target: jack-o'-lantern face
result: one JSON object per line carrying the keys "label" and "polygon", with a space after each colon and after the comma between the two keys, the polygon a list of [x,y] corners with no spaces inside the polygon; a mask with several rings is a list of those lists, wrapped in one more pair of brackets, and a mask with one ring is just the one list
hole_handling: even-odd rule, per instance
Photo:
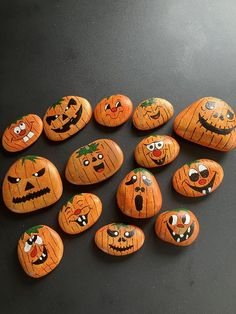
{"label": "jack-o'-lantern face", "polygon": [[202,159],[186,164],[176,171],[173,177],[173,185],[176,191],[181,194],[185,196],[196,197],[207,195],[211,193],[219,186],[223,179],[224,174],[222,168],[219,164],[214,161],[206,159]]}
{"label": "jack-o'-lantern face", "polygon": [[165,165],[173,161],[177,156],[179,152],[179,145],[173,137],[167,136],[152,135],[146,138],[140,142],[137,146],[135,150],[135,158],[138,164],[147,168],[158,167]]}
{"label": "jack-o'-lantern face", "polygon": [[159,98],[151,98],[146,100],[139,104],[137,108],[135,110],[133,117],[133,123],[135,127],[141,130],[147,130],[155,128],[162,125],[168,121],[173,115],[174,111],[173,107],[167,100]]}
{"label": "jack-o'-lantern face", "polygon": [[165,212],[159,215],[156,221],[155,228],[156,233],[158,237],[165,241],[173,244],[179,246],[185,246],[189,245],[193,243],[197,237],[199,232],[199,224],[197,219],[194,214],[190,211],[183,209],[177,209],[179,210],[169,211]]}
{"label": "jack-o'-lantern face", "polygon": [[42,132],[43,128],[43,124],[39,116],[33,114],[29,114],[18,119],[7,128],[4,133],[2,139],[2,143],[4,148],[9,151],[14,152],[20,151],[28,147],[34,143],[39,137]]}
{"label": "jack-o'-lantern face", "polygon": [[96,222],[100,216],[102,211],[102,204],[100,200],[96,195],[88,193],[83,193],[76,195],[69,200],[62,208],[59,214],[58,220],[61,227],[66,233],[73,234],[77,234],[82,232],[86,230],[92,226]]}
{"label": "jack-o'-lantern face", "polygon": [[64,140],[76,133],[84,127],[89,121],[91,117],[92,113],[91,106],[87,100],[81,97],[75,96],[66,96],[50,107],[49,108],[46,113],[43,120],[44,122],[44,130],[48,138],[52,140],[57,141]]}
{"label": "jack-o'-lantern face", "polygon": [[113,95],[109,97],[102,99],[97,105],[94,110],[94,114],[96,121],[102,125],[112,127],[118,126],[122,124],[128,120],[132,113],[133,106],[131,100],[127,97],[123,95]]}
{"label": "jack-o'-lantern face", "polygon": [[227,151],[233,149],[236,145],[236,118],[233,110],[225,101],[212,97],[205,97],[195,102],[180,113],[176,118],[174,124],[174,129],[176,133],[186,139],[204,146],[208,146],[208,147],[223,151]]}
{"label": "jack-o'-lantern face", "polygon": [[9,209],[15,212],[22,213],[30,212],[50,205],[56,202],[62,196],[62,184],[60,176],[55,166],[48,160],[44,158],[36,156],[27,156],[20,159],[13,164],[8,171],[4,179],[3,186],[3,198],[6,205]]}
{"label": "jack-o'-lantern face", "polygon": [[119,207],[123,213],[129,216],[136,218],[148,218],[153,216],[158,213],[161,207],[162,203],[162,198],[160,190],[157,182],[154,176],[150,172],[143,168],[137,168],[130,172],[124,179],[121,183],[118,189],[117,194],[117,202]]}
{"label": "jack-o'-lantern face", "polygon": [[105,252],[109,254],[118,256],[127,255],[133,253],[139,249],[140,249],[144,242],[144,236],[143,231],[139,228],[135,226],[131,225],[126,225],[122,223],[113,223],[103,227],[97,231],[95,237],[95,241],[98,247]]}
{"label": "jack-o'-lantern face", "polygon": [[63,255],[63,244],[61,239],[59,235],[52,229],[47,226],[40,225],[31,228],[26,231],[22,236],[19,241],[18,246],[18,257],[21,264],[25,272],[31,277],[38,278],[46,275],[54,269],[59,263]]}

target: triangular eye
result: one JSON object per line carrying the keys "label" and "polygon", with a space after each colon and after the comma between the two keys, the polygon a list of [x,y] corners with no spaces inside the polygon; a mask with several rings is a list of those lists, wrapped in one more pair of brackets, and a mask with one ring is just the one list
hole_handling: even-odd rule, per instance
{"label": "triangular eye", "polygon": [[72,98],[71,98],[68,104],[69,105],[76,105],[76,101]]}

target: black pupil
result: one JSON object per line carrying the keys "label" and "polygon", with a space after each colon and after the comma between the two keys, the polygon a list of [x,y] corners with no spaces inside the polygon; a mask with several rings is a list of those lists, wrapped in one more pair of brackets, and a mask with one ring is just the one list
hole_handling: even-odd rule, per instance
{"label": "black pupil", "polygon": [[185,214],[182,218],[182,221],[185,225],[186,219],[186,218]]}
{"label": "black pupil", "polygon": [[152,145],[151,144],[150,149],[153,149],[155,147]]}
{"label": "black pupil", "polygon": [[203,178],[207,178],[209,175],[209,171],[207,169],[200,172],[200,173]]}
{"label": "black pupil", "polygon": [[172,215],[169,219],[169,222],[172,226],[173,222],[173,218]]}
{"label": "black pupil", "polygon": [[199,174],[197,173],[193,173],[189,176],[191,181],[196,182],[199,178]]}
{"label": "black pupil", "polygon": [[119,102],[117,102],[116,107],[121,107],[121,103]]}

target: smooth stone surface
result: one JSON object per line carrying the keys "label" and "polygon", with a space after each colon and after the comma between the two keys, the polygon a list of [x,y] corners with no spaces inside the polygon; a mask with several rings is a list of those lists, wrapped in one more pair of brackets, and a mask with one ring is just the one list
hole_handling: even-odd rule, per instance
{"label": "smooth stone surface", "polygon": [[195,215],[190,211],[186,209],[175,209],[177,210],[168,211],[161,213],[158,217],[155,224],[155,231],[158,237],[162,240],[169,243],[173,244],[177,246],[186,246],[190,245],[195,241],[198,236],[199,232],[199,224],[197,219]]}
{"label": "smooth stone surface", "polygon": [[160,189],[158,184],[155,178],[152,173],[147,170],[143,168],[136,168],[126,175],[127,176],[123,179],[118,188],[116,197],[118,206],[123,213],[128,216],[135,218],[147,218],[151,217],[155,215],[160,211],[162,204],[162,197]]}
{"label": "smooth stone surface", "polygon": [[43,123],[40,117],[34,114],[29,114],[19,118],[6,128],[3,134],[2,139],[2,144],[5,150],[12,152],[17,152],[25,149],[33,144],[40,136],[42,132],[43,128]]}
{"label": "smooth stone surface", "polygon": [[102,204],[100,199],[96,195],[88,193],[82,193],[73,196],[62,208],[59,213],[58,220],[60,226],[64,232],[71,234],[78,234],[86,230],[96,223],[100,216],[102,212]]}
{"label": "smooth stone surface", "polygon": [[48,274],[57,267],[61,260],[63,255],[63,243],[58,233],[49,227],[45,225],[39,225],[31,228],[24,232],[20,239],[18,243],[18,258],[21,265],[24,270],[28,275],[32,277],[37,278],[44,276]]}
{"label": "smooth stone surface", "polygon": [[142,140],[137,146],[134,153],[136,162],[140,165],[147,168],[151,168],[158,167],[171,163],[178,156],[180,148],[176,140],[170,136],[164,135],[152,135]]}
{"label": "smooth stone surface", "polygon": [[133,119],[133,123],[136,128],[140,130],[148,130],[156,128],[164,124],[169,121],[172,117],[174,113],[174,110],[172,104],[168,101],[164,99],[160,98],[149,98],[138,105],[134,112]]}
{"label": "smooth stone surface", "polygon": [[48,108],[43,120],[44,126],[44,131],[46,135],[50,140],[55,141],[61,141],[66,139],[75,134],[83,128],[88,124],[91,118],[92,114],[92,109],[90,104],[87,99],[77,96],[65,96],[57,102]]}
{"label": "smooth stone surface", "polygon": [[5,176],[2,187],[3,199],[6,205],[11,211],[19,213],[25,213],[34,211],[48,206],[56,202],[61,197],[63,190],[62,182],[57,168],[48,160],[42,157],[29,155],[21,158],[14,163],[9,169]]}
{"label": "smooth stone surface", "polygon": [[217,189],[223,180],[224,174],[222,167],[216,162],[212,160],[206,159],[201,159],[188,163],[184,165],[176,171],[173,177],[172,181],[174,189],[179,193],[185,196],[192,197],[199,197],[203,196],[208,195]]}
{"label": "smooth stone surface", "polygon": [[121,125],[127,121],[130,117],[132,113],[133,107],[133,105],[131,101],[127,96],[118,94],[119,95],[113,95],[109,97],[105,98],[102,99],[96,106],[94,110],[94,116],[97,122],[103,126],[114,127]]}
{"label": "smooth stone surface", "polygon": [[74,152],[69,159],[66,168],[65,174],[68,181],[74,184],[81,185],[87,185],[97,183],[106,180],[117,172],[123,163],[123,153],[120,147],[113,141],[109,139],[99,139],[85,146],[81,147]]}
{"label": "smooth stone surface", "polygon": [[99,249],[108,254],[117,256],[121,256],[131,254],[139,250],[142,246],[144,242],[145,238],[143,231],[139,228],[133,225],[128,225],[121,223],[111,223],[101,228],[96,232],[95,237],[95,242]]}
{"label": "smooth stone surface", "polygon": [[174,122],[174,131],[180,136],[192,142],[218,150],[223,151],[229,151],[236,147],[236,119],[234,110],[224,101],[220,99],[212,97],[206,97],[196,101],[178,114]]}

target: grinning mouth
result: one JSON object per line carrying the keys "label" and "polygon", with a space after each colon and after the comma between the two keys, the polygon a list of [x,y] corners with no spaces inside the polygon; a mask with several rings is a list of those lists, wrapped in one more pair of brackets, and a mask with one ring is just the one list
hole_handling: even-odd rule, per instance
{"label": "grinning mouth", "polygon": [[194,229],[194,221],[183,234],[176,234],[170,227],[168,223],[167,222],[167,227],[173,239],[178,243],[188,240],[189,236],[190,238],[193,233]]}
{"label": "grinning mouth", "polygon": [[154,119],[158,119],[160,116],[160,109],[157,113],[157,114],[150,116],[150,118]]}
{"label": "grinning mouth", "polygon": [[204,195],[210,194],[212,191],[212,186],[214,185],[215,177],[216,177],[216,173],[215,173],[210,182],[206,185],[202,187],[193,186],[191,185],[187,182],[186,183],[190,188],[198,192],[203,194]]}
{"label": "grinning mouth", "polygon": [[17,197],[15,198],[14,196],[12,200],[14,204],[16,204],[28,201],[42,196],[48,193],[50,193],[50,189],[48,188],[49,187],[42,189],[36,192],[33,192],[26,195],[22,197]]}
{"label": "grinning mouth", "polygon": [[76,125],[80,119],[82,115],[82,113],[83,109],[82,104],[79,109],[76,113],[76,117],[69,118],[71,119],[61,127],[59,128],[52,129],[52,131],[56,132],[57,133],[62,133],[66,132],[70,130],[71,125]]}
{"label": "grinning mouth", "polygon": [[166,156],[166,155],[161,159],[157,159],[159,160],[151,158],[152,160],[155,164],[160,166],[164,164]]}
{"label": "grinning mouth", "polygon": [[142,196],[138,194],[138,195],[135,196],[135,206],[137,211],[141,211],[143,207],[143,198]]}
{"label": "grinning mouth", "polygon": [[36,265],[39,265],[43,263],[47,260],[48,256],[48,254],[45,246],[44,246],[42,255],[35,261],[31,263],[33,264]]}
{"label": "grinning mouth", "polygon": [[236,126],[235,126],[231,128],[226,129],[226,128],[224,129],[218,128],[207,122],[200,114],[199,112],[199,121],[202,126],[206,129],[214,133],[219,134],[226,135],[231,133],[236,127]]}
{"label": "grinning mouth", "polygon": [[86,226],[88,223],[88,213],[84,215],[79,215],[77,219],[75,220],[73,221],[77,223],[81,226],[81,227]]}
{"label": "grinning mouth", "polygon": [[103,172],[104,168],[104,163],[103,162],[98,165],[94,166],[93,167],[95,171],[101,173],[99,172]]}
{"label": "grinning mouth", "polygon": [[121,252],[129,250],[133,248],[133,245],[132,245],[125,247],[117,247],[111,244],[109,244],[110,248],[111,248],[116,251]]}

